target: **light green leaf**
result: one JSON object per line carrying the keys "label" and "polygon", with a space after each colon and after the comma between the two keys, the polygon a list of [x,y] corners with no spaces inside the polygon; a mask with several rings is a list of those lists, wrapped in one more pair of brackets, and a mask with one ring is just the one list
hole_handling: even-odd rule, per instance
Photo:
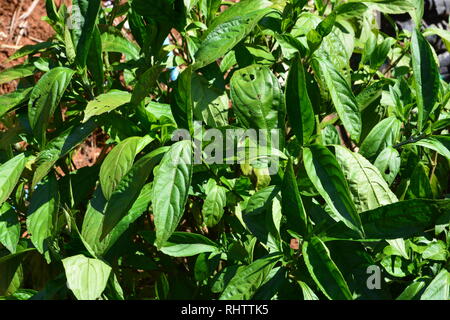
{"label": "light green leaf", "polygon": [[112,149],[103,162],[99,174],[99,178],[105,198],[109,201],[111,195],[122,178],[129,170],[132,166],[135,156],[146,146],[153,140],[148,136],[144,137],[130,137],[120,142],[117,146]]}
{"label": "light green leaf", "polygon": [[18,215],[12,207],[8,203],[4,203],[0,208],[0,241],[11,253],[15,253],[20,237],[20,232],[21,230]]}
{"label": "light green leaf", "polygon": [[11,193],[14,189],[21,175],[26,163],[26,158],[24,153],[20,153],[20,154],[11,159],[4,163],[0,167],[0,206],[7,200]]}
{"label": "light green leaf", "polygon": [[213,227],[218,224],[222,217],[224,213],[224,208],[226,204],[226,193],[227,189],[223,187],[216,184],[214,180],[210,180],[214,182],[211,186],[206,188],[205,192],[207,196],[203,204],[202,210],[203,220],[207,227]]}
{"label": "light green leaf", "polygon": [[420,300],[444,300],[448,301],[450,298],[450,273],[444,267],[427,287],[424,292],[421,296]]}
{"label": "light green leaf", "polygon": [[[159,162],[163,154],[167,151],[168,147],[161,147],[149,153],[137,161],[121,179],[111,196],[106,206],[101,240],[106,236],[127,213],[137,198],[148,177],[149,177],[153,169]],[[158,197],[157,195],[154,199]]]}
{"label": "light green leaf", "polygon": [[233,277],[225,288],[220,297],[219,300],[247,300],[251,299],[258,289],[264,282],[271,270],[281,257],[279,254],[275,253],[262,258],[258,259],[251,264],[238,269],[237,273]]}
{"label": "light green leaf", "polygon": [[319,145],[313,145],[308,148],[304,148],[303,158],[308,176],[333,213],[333,218],[337,221],[342,221],[350,228],[356,231],[362,235],[361,221],[358,215],[349,190],[347,182],[341,169],[334,156],[326,147]]}
{"label": "light green leaf", "polygon": [[345,177],[349,185],[350,190],[356,209],[358,213],[374,209],[384,205],[390,204],[398,201],[397,197],[390,189],[388,185],[383,178],[377,168],[361,155],[353,152],[344,147],[335,145],[336,154],[336,158],[341,167]]}
{"label": "light green leaf", "polygon": [[75,72],[73,70],[63,67],[57,67],[44,74],[32,90],[30,99],[28,105],[28,116],[30,125],[37,140],[41,145],[44,145],[46,141],[46,130],[49,122],[68,86]]}
{"label": "light green leaf", "polygon": [[283,128],[285,113],[284,97],[277,79],[268,67],[260,65],[252,65],[235,72],[230,82],[231,90],[231,96],[233,103],[233,109],[239,121],[245,128],[262,129],[268,129]]}
{"label": "light green leaf", "polygon": [[192,150],[192,142],[189,140],[183,140],[172,145],[162,160],[160,165],[155,174],[153,193],[153,207],[154,219],[156,230],[156,240],[155,245],[160,249],[170,237],[177,227],[182,217],[187,199],[192,176],[193,167]]}
{"label": "light green leaf", "polygon": [[54,175],[49,175],[47,180],[37,186],[37,188],[33,193],[28,211],[26,223],[28,231],[31,235],[31,240],[37,249],[41,254],[45,254],[48,262],[51,260],[48,254],[49,247],[54,236],[56,225],[57,214],[59,209],[59,198],[58,185]]}
{"label": "light green leaf", "polygon": [[193,256],[201,253],[208,252],[215,252],[219,250],[219,249],[216,243],[203,236],[199,234],[184,232],[174,232],[169,239],[163,245],[160,250],[164,253],[170,256],[177,257],[184,257]]}
{"label": "light green leaf", "polygon": [[156,86],[158,78],[163,68],[161,65],[155,65],[147,70],[140,76],[132,94],[131,100],[131,104],[137,105],[149,95],[154,87]]}
{"label": "light green leaf", "polygon": [[121,36],[116,35],[109,33],[104,33],[101,35],[101,39],[103,52],[116,52],[125,54],[128,59],[138,60],[140,55],[139,47],[132,42],[125,38]]}
{"label": "light green leaf", "polygon": [[387,147],[391,147],[395,143],[398,138],[400,131],[401,125],[401,121],[397,119],[394,115],[383,120],[376,125],[370,132],[361,145],[360,149],[360,153],[365,157],[369,159],[376,156]]}
{"label": "light green leaf", "polygon": [[355,97],[348,83],[338,70],[328,61],[323,59],[316,59],[320,66],[320,70],[323,75],[334,105],[339,116],[345,128],[349,133],[352,139],[358,142],[361,134],[362,126],[360,110]]}
{"label": "light green leaf", "polygon": [[23,64],[6,69],[0,72],[0,85],[6,83],[10,82],[17,79],[24,78],[30,76],[34,74],[36,70],[36,67],[32,64]]}
{"label": "light green leaf", "polygon": [[93,100],[89,102],[85,110],[85,115],[83,121],[84,123],[91,117],[100,115],[104,113],[109,112],[125,104],[130,102],[132,95],[128,92],[114,89],[106,93],[98,96]]}
{"label": "light green leaf", "polygon": [[449,160],[450,160],[450,136],[431,136],[429,137],[421,140],[415,143],[417,145],[433,150],[437,152]]}
{"label": "light green leaf", "polygon": [[374,166],[378,169],[385,180],[390,186],[393,183],[396,177],[400,170],[401,160],[400,155],[397,150],[391,147],[387,147],[379,154],[374,163]]}
{"label": "light green leaf", "polygon": [[25,89],[19,89],[15,91],[8,94],[1,95],[0,98],[0,118],[5,114],[14,109],[22,104],[23,104],[29,99],[32,89],[33,88],[29,88]]}
{"label": "light green leaf", "polygon": [[68,288],[72,291],[78,300],[94,300],[100,297],[105,289],[112,268],[102,261],[97,259],[88,258],[81,254],[79,255],[73,256],[62,260],[66,275]]}

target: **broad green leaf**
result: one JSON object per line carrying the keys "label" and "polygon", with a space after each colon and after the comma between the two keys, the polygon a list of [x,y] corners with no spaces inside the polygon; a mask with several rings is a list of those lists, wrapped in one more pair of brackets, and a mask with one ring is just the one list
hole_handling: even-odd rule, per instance
{"label": "broad green leaf", "polygon": [[258,289],[264,282],[266,278],[275,265],[279,260],[281,258],[279,254],[275,253],[262,258],[258,259],[251,264],[241,268],[237,272],[229,282],[222,293],[219,299],[222,300],[247,300],[251,299]]}
{"label": "broad green leaf", "polygon": [[442,241],[438,240],[438,241],[430,243],[422,254],[423,259],[428,259],[438,261],[447,261],[447,258],[449,254],[446,243]]}
{"label": "broad green leaf", "polygon": [[405,289],[396,299],[397,300],[412,300],[416,299],[417,295],[422,291],[426,284],[426,283],[427,282],[418,280],[413,282],[409,285]]}
{"label": "broad green leaf", "polygon": [[32,184],[33,188],[44,178],[56,162],[59,159],[65,156],[88,137],[95,129],[97,125],[94,121],[90,120],[84,124],[72,127],[70,127],[48,143],[45,148],[38,155],[35,161],[37,167],[34,173]]}
{"label": "broad green leaf", "polygon": [[29,98],[32,90],[32,88],[28,88],[26,89],[19,89],[15,91],[8,94],[1,95],[0,98],[0,118],[7,113],[20,105],[25,103]]}
{"label": "broad green leaf", "polygon": [[299,284],[302,290],[304,300],[319,300],[319,299],[311,288],[305,283],[301,281],[298,281]]}
{"label": "broad green leaf", "polygon": [[177,227],[182,217],[187,199],[192,176],[193,167],[192,150],[192,143],[189,139],[173,144],[162,160],[160,165],[155,174],[153,192],[153,209],[156,232],[156,241],[155,245],[159,248],[163,247],[165,243],[170,237]]}
{"label": "broad green leaf", "polygon": [[195,63],[193,67],[194,69],[198,69],[208,65],[226,54],[251,32],[262,18],[274,9],[262,9],[260,10],[252,11],[248,14],[240,15],[230,20],[225,21],[210,29],[211,30],[202,41],[199,48],[195,54]]}
{"label": "broad green leaf", "polygon": [[416,29],[413,31],[411,49],[412,47],[412,64],[414,76],[414,84],[416,92],[417,105],[418,109],[418,129],[421,131],[433,108],[438,99],[440,80],[439,69],[435,62],[433,54],[429,44],[419,30]]}
{"label": "broad green leaf", "polygon": [[450,136],[431,136],[429,137],[421,140],[415,143],[417,145],[433,150],[437,152],[449,160],[450,160]]}
{"label": "broad green leaf", "polygon": [[73,293],[78,300],[94,300],[100,297],[105,289],[112,268],[102,261],[97,259],[88,258],[81,254],[61,260],[64,267],[67,280],[67,286]]}
{"label": "broad green leaf", "polygon": [[374,163],[374,166],[378,169],[385,180],[390,186],[393,183],[396,177],[400,170],[401,159],[399,154],[397,150],[391,147],[387,147],[379,154]]}
{"label": "broad green leaf", "polygon": [[283,94],[277,79],[268,67],[260,65],[253,65],[239,70],[235,72],[230,82],[231,90],[231,96],[233,103],[233,110],[239,121],[245,128],[262,129],[275,129],[284,127],[285,108]]}
{"label": "broad green leaf", "polygon": [[59,198],[58,185],[56,179],[53,175],[49,175],[47,180],[37,186],[37,189],[33,192],[30,205],[28,209],[26,224],[28,232],[31,233],[31,241],[40,253],[45,255],[48,262],[50,261],[48,254],[48,252],[52,239],[55,235],[57,214],[59,209]]}
{"label": "broad green leaf", "polygon": [[325,201],[332,211],[333,217],[336,221],[342,221],[350,228],[356,231],[362,235],[362,231],[361,222],[351,196],[347,182],[341,169],[334,156],[326,147],[318,145],[313,145],[308,148],[304,148],[303,154],[303,158],[308,176]]}
{"label": "broad green leaf", "polygon": [[222,127],[228,125],[228,115],[229,103],[228,94],[209,84],[205,78],[194,73],[192,76],[192,85],[191,85],[193,105],[193,113],[197,120],[202,120],[205,124],[214,128]]}
{"label": "broad green leaf", "polygon": [[95,83],[96,88],[95,93],[98,94],[103,93],[103,88],[105,80],[103,59],[103,55],[101,39],[101,33],[97,25],[94,29],[86,63],[88,69]]}
{"label": "broad green leaf", "polygon": [[399,14],[406,13],[411,11],[415,8],[411,0],[372,0],[368,1],[362,0],[353,0],[350,2],[362,2],[369,6],[369,7],[382,12],[390,14]]}
{"label": "broad green leaf", "polygon": [[46,130],[49,122],[68,86],[75,72],[73,70],[63,67],[57,67],[44,74],[32,90],[30,99],[28,105],[28,117],[30,125],[37,140],[41,145],[44,145],[46,141]]}
{"label": "broad green leaf", "polygon": [[338,70],[328,61],[323,59],[316,59],[320,66],[320,70],[324,77],[324,79],[330,93],[332,101],[341,120],[345,128],[349,133],[351,138],[357,142],[358,142],[361,134],[362,126],[360,110],[355,97],[348,83]]}
{"label": "broad green leaf", "polygon": [[14,209],[8,203],[4,203],[0,208],[0,243],[4,245],[11,253],[15,253],[20,237],[20,232],[21,230],[18,215]]}
{"label": "broad green leaf", "polygon": [[164,244],[160,249],[164,253],[170,256],[177,257],[184,257],[193,256],[201,253],[208,252],[215,252],[219,250],[217,244],[209,239],[199,234],[184,232],[174,232],[168,240]]}
{"label": "broad green leaf", "polygon": [[101,184],[103,193],[106,199],[109,200],[116,187],[122,178],[129,170],[132,166],[136,155],[148,144],[151,142],[152,138],[147,136],[143,137],[130,137],[120,142],[117,146],[112,149],[103,162],[99,174],[99,180]]}
{"label": "broad green leaf", "polygon": [[390,204],[399,201],[395,195],[390,189],[388,185],[383,178],[377,168],[361,155],[353,152],[342,146],[335,146],[336,154],[336,158],[341,167],[348,184],[356,209],[358,213],[374,209],[384,205]]}
{"label": "broad green leaf", "polygon": [[282,199],[282,211],[284,216],[286,216],[289,228],[306,238],[309,234],[308,219],[299,191],[296,178],[293,167],[292,161],[289,161],[287,165],[283,180],[281,191]]}
{"label": "broad green leaf", "polygon": [[317,237],[313,237],[308,241],[304,242],[302,249],[306,265],[311,276],[325,296],[330,299],[335,300],[352,300],[353,298],[349,288],[341,272],[331,258],[329,250],[321,240]]}
{"label": "broad green leaf", "polygon": [[[106,206],[101,240],[106,236],[127,213],[138,197],[140,192],[146,181],[152,172],[153,168],[159,163],[163,154],[167,151],[167,147],[161,147],[151,152],[140,159],[135,163],[121,179],[111,196]],[[155,200],[158,197],[154,197]]]}
{"label": "broad green leaf", "polygon": [[227,189],[219,185],[217,185],[213,179],[213,183],[212,186],[206,188],[205,192],[207,196],[206,197],[202,207],[202,214],[204,223],[209,227],[213,227],[218,224],[222,217],[224,213],[224,209],[226,204],[226,193]]}
{"label": "broad green leaf", "polygon": [[445,220],[450,211],[450,200],[435,200],[415,199],[413,200],[401,201],[372,210],[361,213],[361,218],[367,238],[372,239],[391,239],[406,238],[423,235],[424,232],[434,227],[439,219]]}
{"label": "broad green leaf", "polygon": [[444,267],[436,276],[427,287],[421,296],[419,300],[444,300],[448,301],[450,298],[450,273]]}
{"label": "broad green leaf", "polygon": [[85,110],[85,115],[83,121],[84,123],[92,117],[100,115],[104,113],[109,112],[125,104],[130,102],[132,96],[131,93],[124,91],[113,89],[107,93],[99,95],[93,100],[89,102]]}
{"label": "broad green leaf", "polygon": [[399,136],[400,130],[402,124],[400,120],[396,119],[396,117],[392,116],[383,120],[376,125],[370,132],[361,145],[360,149],[360,153],[365,157],[369,159],[376,156],[387,147],[391,147],[395,143]]}
{"label": "broad green leaf", "polygon": [[11,285],[14,280],[16,274],[20,268],[21,263],[24,258],[30,251],[35,250],[34,248],[25,249],[20,251],[16,253],[0,257],[0,274],[2,275],[0,278],[0,295],[10,294],[10,292],[8,292]]}
{"label": "broad green leaf", "polygon": [[18,65],[4,70],[0,72],[0,85],[6,83],[10,82],[14,80],[31,76],[35,73],[36,69],[36,67],[32,64],[24,64],[22,65]]}
{"label": "broad green leaf", "polygon": [[163,68],[161,65],[155,65],[147,70],[140,76],[132,94],[131,100],[131,104],[137,105],[149,95],[154,87],[156,86],[158,78]]}
{"label": "broad green leaf", "polygon": [[314,111],[308,95],[308,90],[305,77],[305,70],[299,55],[296,56],[291,65],[286,86],[286,105],[288,118],[294,132],[300,144],[303,145],[307,143],[314,132],[315,124]]}
{"label": "broad green leaf", "polygon": [[101,0],[74,0],[72,8],[72,19],[74,23],[72,31],[74,35],[74,43],[76,47],[76,62],[79,67],[83,68],[86,66],[86,62],[93,37],[96,24],[97,24],[97,17],[101,4]]}
{"label": "broad green leaf", "polygon": [[411,175],[408,189],[406,191],[405,198],[410,199],[418,198],[427,199],[433,198],[433,195],[430,182],[425,165],[421,162],[419,162],[414,169]]}
{"label": "broad green leaf", "polygon": [[86,245],[92,250],[95,255],[93,256],[105,256],[108,252],[133,222],[142,215],[148,207],[152,197],[151,182],[142,188],[137,199],[124,217],[119,221],[108,235],[101,240],[100,239],[102,232],[104,220],[104,211],[107,201],[104,197],[100,185],[96,190],[92,199],[88,205],[86,213],[83,222],[81,235]]}
{"label": "broad green leaf", "polygon": [[26,163],[26,158],[24,153],[20,153],[20,154],[11,159],[0,166],[0,206],[7,200],[11,193],[14,189],[21,175]]}
{"label": "broad green leaf", "polygon": [[37,43],[32,45],[26,45],[21,48],[18,50],[7,59],[7,61],[10,61],[18,59],[26,56],[32,54],[34,54],[41,51],[45,51],[45,50],[50,48],[54,45],[53,42],[48,41],[44,41],[44,42]]}
{"label": "broad green leaf", "polygon": [[108,33],[104,33],[101,35],[101,39],[103,52],[115,52],[122,53],[126,55],[128,59],[138,60],[140,55],[139,52],[140,51],[138,46],[121,36],[116,35]]}

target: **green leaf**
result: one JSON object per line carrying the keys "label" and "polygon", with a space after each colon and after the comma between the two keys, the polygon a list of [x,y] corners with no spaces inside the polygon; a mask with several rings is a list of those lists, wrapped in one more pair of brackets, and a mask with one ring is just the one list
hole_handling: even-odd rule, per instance
{"label": "green leaf", "polygon": [[213,227],[218,224],[222,217],[224,213],[224,208],[226,204],[226,193],[227,189],[221,186],[217,185],[214,180],[210,180],[214,183],[210,186],[208,184],[205,190],[206,195],[207,195],[203,204],[202,209],[203,220],[207,227]]}
{"label": "green leaf", "polygon": [[231,90],[231,96],[233,103],[233,109],[239,121],[245,128],[262,129],[268,129],[283,128],[285,113],[284,98],[278,80],[268,67],[260,65],[252,65],[235,72],[230,82]]}
{"label": "green leaf", "polygon": [[262,258],[258,259],[251,264],[240,268],[226,286],[219,299],[222,300],[247,300],[251,299],[258,289],[264,282],[270,272],[281,257],[279,254],[275,253]]}
{"label": "green leaf", "polygon": [[193,77],[192,68],[189,67],[183,71],[177,80],[176,86],[173,91],[174,97],[171,104],[171,108],[172,114],[175,119],[178,126],[180,128],[188,129],[192,134],[194,129],[193,128],[193,108],[192,85],[192,79]]}
{"label": "green leaf", "polygon": [[46,130],[51,118],[67,88],[75,72],[73,70],[63,67],[57,67],[44,74],[33,89],[31,95],[28,106],[28,116],[30,125],[37,140],[41,145],[44,145],[46,141]]}
{"label": "green leaf", "polygon": [[24,153],[21,153],[8,161],[4,163],[0,166],[0,206],[7,200],[11,193],[14,189],[21,175],[26,163],[27,158],[26,158]]}
{"label": "green leaf", "polygon": [[164,244],[160,249],[164,253],[170,256],[175,257],[187,257],[196,255],[201,253],[208,252],[215,252],[219,250],[218,245],[214,242],[203,236],[199,234],[184,232],[174,232],[168,240]]}
{"label": "green leaf", "polygon": [[0,98],[0,118],[4,115],[10,111],[23,104],[29,99],[32,89],[33,88],[28,88],[26,89],[19,89],[15,91],[8,94],[1,95]]}
{"label": "green leaf", "polygon": [[228,125],[228,115],[229,103],[228,94],[209,84],[205,78],[194,73],[192,76],[192,88],[193,112],[197,120],[202,120],[205,124],[214,128],[222,127]]}
{"label": "green leaf", "polygon": [[99,174],[99,178],[105,198],[109,200],[116,187],[122,178],[129,170],[132,166],[136,155],[148,144],[151,142],[152,138],[147,136],[143,137],[130,137],[120,142],[117,146],[112,149],[103,162]]}
{"label": "green leaf", "polygon": [[43,179],[58,160],[66,155],[82,142],[94,131],[97,126],[95,122],[91,120],[78,126],[70,127],[48,143],[45,148],[38,155],[35,161],[37,167],[34,173],[32,184],[32,188]]}
{"label": "green leaf", "polygon": [[[133,165],[120,181],[112,194],[106,206],[101,240],[106,236],[127,213],[137,198],[148,177],[149,177],[153,169],[159,162],[163,154],[167,151],[167,147],[161,147],[151,152],[140,159]],[[153,198],[155,199],[159,196]]]}
{"label": "green leaf", "polygon": [[151,93],[153,88],[156,86],[158,78],[164,68],[160,65],[155,65],[147,70],[140,76],[132,94],[131,100],[131,104],[137,105],[143,100]]}
{"label": "green leaf", "polygon": [[313,145],[308,148],[304,148],[303,159],[305,163],[305,167],[309,178],[329,206],[333,214],[333,218],[337,221],[342,221],[350,228],[362,235],[361,221],[358,215],[349,190],[347,182],[341,169],[334,156],[326,147],[318,145]]}
{"label": "green leaf", "polygon": [[397,150],[391,147],[387,147],[379,154],[374,163],[374,166],[378,169],[385,180],[390,186],[393,183],[396,177],[400,170],[401,159],[399,154]]}
{"label": "green leaf", "polygon": [[93,30],[92,41],[89,50],[86,64],[89,71],[92,77],[95,82],[96,89],[95,93],[103,93],[104,79],[105,79],[104,70],[102,47],[100,30],[97,25]]}
{"label": "green leaf", "polygon": [[418,280],[413,282],[409,285],[405,289],[397,298],[396,300],[414,300],[418,294],[422,291],[426,284],[426,283],[427,282]]}
{"label": "green leaf", "polygon": [[383,178],[377,168],[361,155],[357,153],[352,152],[346,148],[341,146],[335,146],[336,154],[336,158],[341,167],[345,177],[349,185],[350,191],[358,213],[374,209],[384,205],[390,204],[399,201],[395,195],[390,189],[388,185]]}
{"label": "green leaf", "polygon": [[0,242],[12,253],[16,252],[17,245],[19,242],[21,229],[17,213],[15,211],[8,203],[4,203],[0,208]]}
{"label": "green leaf", "polygon": [[357,142],[358,142],[361,134],[362,126],[360,110],[355,97],[348,83],[338,70],[327,60],[316,58],[320,66],[320,70],[323,75],[334,105],[339,116],[345,128],[349,133],[351,138]]}
{"label": "green leaf", "polygon": [[101,4],[101,0],[74,0],[72,10],[72,14],[77,20],[73,30],[74,34],[76,34],[74,41],[76,48],[76,62],[79,67],[83,68],[86,66],[86,62],[93,37],[96,24],[97,24],[97,17]]}
{"label": "green leaf", "polygon": [[286,168],[281,189],[282,201],[282,211],[284,216],[286,216],[289,228],[306,238],[309,235],[308,220],[306,212],[299,191],[296,178],[293,167],[292,161],[290,160],[287,165]]}
{"label": "green leaf", "polygon": [[26,45],[21,48],[18,50],[7,59],[7,61],[11,61],[24,57],[28,55],[34,54],[41,51],[45,51],[45,50],[50,48],[54,45],[53,42],[47,41],[43,42],[41,42],[36,44],[30,45]]}
{"label": "green leaf", "polygon": [[30,251],[35,250],[34,248],[28,248],[30,249],[25,249],[13,254],[8,255],[0,257],[0,274],[2,275],[0,278],[0,295],[8,294],[11,292],[8,292],[11,285],[14,280],[14,278],[18,271],[21,265],[21,263],[24,258]]}
{"label": "green leaf", "polygon": [[386,148],[393,146],[398,138],[400,130],[402,123],[394,115],[383,120],[376,125],[370,132],[361,145],[360,149],[360,153],[365,157],[369,159],[378,155],[382,151]]}
{"label": "green leaf", "polygon": [[425,165],[421,162],[419,162],[414,169],[411,175],[410,179],[410,183],[405,195],[407,199],[421,198],[426,199],[433,198],[433,195],[429,178],[426,169]]}
{"label": "green leaf", "polygon": [[421,131],[433,108],[438,99],[438,96],[440,84],[440,78],[439,69],[435,62],[433,54],[429,44],[419,30],[415,29],[413,32],[411,48],[412,48],[412,64],[414,76],[414,84],[416,93],[418,112],[418,129]]}
{"label": "green leaf", "polygon": [[93,100],[89,102],[85,110],[85,115],[83,121],[84,123],[92,117],[100,115],[104,113],[109,112],[125,104],[130,102],[132,96],[131,93],[124,91],[113,89],[107,93],[99,95]]}
{"label": "green leaf", "polygon": [[369,7],[382,12],[390,14],[400,14],[410,12],[415,9],[415,8],[411,0],[369,0],[371,1],[352,0],[352,2],[363,2],[369,6]]}
{"label": "green leaf", "polygon": [[431,136],[429,137],[421,140],[415,143],[417,145],[436,151],[447,159],[450,160],[450,136]]}
{"label": "green leaf", "polygon": [[64,267],[67,280],[67,286],[73,293],[78,300],[94,300],[100,297],[106,287],[109,276],[112,268],[102,261],[97,259],[88,258],[81,254],[61,260]]}
{"label": "green leaf", "polygon": [[313,108],[308,95],[308,90],[305,77],[305,71],[300,56],[297,54],[291,65],[286,86],[286,104],[289,121],[296,136],[301,146],[309,142],[309,140],[314,132],[315,126],[315,121]]}
{"label": "green leaf", "polygon": [[195,63],[193,67],[195,70],[208,65],[226,54],[232,49],[253,30],[261,19],[274,9],[262,9],[241,15],[221,23],[214,27],[210,27],[210,31],[202,41],[199,48],[195,54]]}
{"label": "green leaf", "polygon": [[36,190],[34,190],[28,210],[26,223],[28,231],[31,235],[31,240],[34,245],[41,254],[45,254],[47,261],[50,261],[48,254],[49,247],[54,236],[54,232],[56,229],[56,222],[59,205],[59,198],[58,185],[54,175],[49,175],[47,180],[38,185]]}
{"label": "green leaf", "polygon": [[302,250],[307,268],[311,276],[325,296],[330,299],[335,300],[352,300],[353,298],[349,288],[341,272],[331,258],[328,248],[325,245],[318,237],[314,237],[309,240],[304,242]]}
{"label": "green leaf", "polygon": [[155,174],[153,193],[153,205],[154,219],[156,231],[156,241],[155,245],[160,249],[170,237],[178,225],[184,212],[184,208],[188,197],[188,192],[191,182],[193,168],[192,149],[192,143],[189,139],[173,144],[162,160],[160,165]]}
{"label": "green leaf", "polygon": [[444,300],[448,301],[450,298],[450,273],[446,269],[442,269],[431,282],[425,290],[421,296],[420,300]]}
{"label": "green leaf", "polygon": [[32,64],[21,64],[23,65],[18,65],[4,70],[0,72],[0,85],[6,83],[10,82],[17,79],[26,77],[31,76],[35,73],[36,67]]}
{"label": "green leaf", "polygon": [[138,60],[140,55],[140,51],[138,46],[121,36],[113,34],[107,33],[103,33],[101,36],[102,48],[103,52],[115,52],[122,53],[126,55],[128,59]]}
{"label": "green leaf", "polygon": [[450,212],[450,200],[435,200],[415,199],[395,203],[362,213],[361,218],[367,238],[372,239],[390,239],[407,238],[415,236],[421,236],[425,231],[434,227],[439,219],[445,219],[445,215]]}
{"label": "green leaf", "polygon": [[104,219],[104,211],[107,201],[104,197],[100,185],[96,190],[92,199],[88,205],[86,213],[83,222],[81,235],[84,242],[93,252],[93,256],[106,256],[110,250],[132,223],[142,215],[148,207],[152,196],[152,184],[150,183],[142,188],[137,199],[124,217],[119,221],[108,235],[101,240],[100,239],[102,234]]}
{"label": "green leaf", "polygon": [[447,248],[447,244],[442,241],[438,240],[438,241],[430,243],[427,247],[422,254],[422,258],[424,259],[428,259],[438,261],[446,261],[449,254]]}

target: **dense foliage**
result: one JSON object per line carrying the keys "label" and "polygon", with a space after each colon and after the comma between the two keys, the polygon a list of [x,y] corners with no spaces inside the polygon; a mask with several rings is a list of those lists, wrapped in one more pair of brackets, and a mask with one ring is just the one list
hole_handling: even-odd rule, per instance
{"label": "dense foliage", "polygon": [[[422,27],[423,0],[242,0],[238,2],[215,0],[132,0],[103,9],[100,0],[73,0],[72,8],[46,0],[47,20],[56,35],[43,43],[22,47],[9,60],[27,57],[25,63],[0,72],[0,84],[21,78],[16,92],[0,96],[0,119],[3,125],[0,146],[0,295],[7,299],[440,299],[449,299],[450,279],[449,230],[450,86],[440,78],[437,56],[425,37],[435,34],[450,46],[450,31]],[[72,157],[89,141],[105,136],[107,140],[93,166],[76,167]],[[380,31],[377,21],[380,15],[391,22],[390,14],[409,13],[416,25],[411,32],[398,29],[394,22],[395,38]],[[267,148],[261,148],[243,129],[259,129],[259,137],[278,132]],[[231,145],[238,155],[227,159],[222,155],[231,148],[223,141],[233,131],[239,137]],[[194,137],[179,141],[173,137],[184,132]],[[256,148],[256,157],[247,157]]]}

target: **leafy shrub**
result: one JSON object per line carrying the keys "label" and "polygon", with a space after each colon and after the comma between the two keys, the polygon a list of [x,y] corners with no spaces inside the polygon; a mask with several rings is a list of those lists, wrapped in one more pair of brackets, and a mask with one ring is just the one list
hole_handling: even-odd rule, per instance
{"label": "leafy shrub", "polygon": [[[0,97],[1,136],[0,195],[0,294],[7,299],[194,299],[449,299],[449,232],[450,86],[441,80],[434,51],[425,38],[433,33],[450,42],[450,32],[438,28],[421,29],[423,0],[367,1],[245,0],[235,3],[217,0],[134,0],[103,9],[100,0],[73,0],[72,9],[46,1],[47,20],[56,33],[48,41],[19,49],[9,60],[28,57],[24,63],[0,73],[0,83],[21,79],[17,90]],[[411,33],[397,29],[395,39],[378,30],[375,12],[385,15],[409,12],[418,27]],[[102,135],[108,138],[93,166],[76,167],[72,157],[88,142]],[[247,129],[257,129],[258,138],[266,138],[268,148],[260,148]],[[239,138],[226,145],[230,132]],[[228,151],[237,147],[238,154],[228,158]]]}

